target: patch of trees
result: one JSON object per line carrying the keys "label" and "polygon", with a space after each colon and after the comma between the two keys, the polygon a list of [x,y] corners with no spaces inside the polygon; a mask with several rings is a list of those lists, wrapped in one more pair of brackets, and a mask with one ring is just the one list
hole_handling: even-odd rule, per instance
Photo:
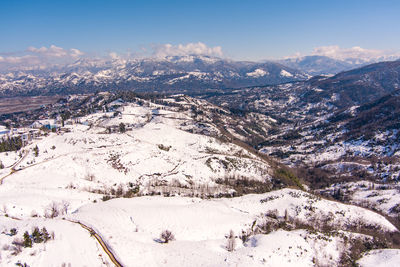
{"label": "patch of trees", "polygon": [[235,190],[233,194],[234,198],[236,196],[241,196],[246,194],[259,193],[265,193],[270,191],[276,187],[272,181],[262,181],[246,178],[248,177],[228,177],[228,176],[224,178],[219,178],[214,181],[218,184],[227,186]]}
{"label": "patch of trees", "polygon": [[23,147],[21,146],[23,146],[21,137],[8,137],[6,138],[2,138],[0,141],[0,152],[13,151],[17,151]]}
{"label": "patch of trees", "polygon": [[[49,233],[45,227],[41,229],[37,228],[39,227],[34,227],[32,231],[32,233],[25,231],[21,238],[16,237],[12,242],[11,246],[7,244],[3,246],[3,250],[9,250],[11,251],[11,255],[15,256],[22,252],[23,247],[24,248],[29,248],[33,247],[34,244],[41,243],[45,243],[52,239],[54,239],[54,232]],[[18,232],[16,228],[13,228],[9,231],[11,232],[7,235],[13,236],[17,235]],[[19,266],[28,266],[26,265],[20,265],[16,264]]]}
{"label": "patch of trees", "polygon": [[273,177],[278,180],[279,180],[288,185],[296,186],[297,187],[302,190],[304,190],[304,188],[300,180],[296,174],[289,169],[287,168],[282,167],[275,170],[274,173]]}

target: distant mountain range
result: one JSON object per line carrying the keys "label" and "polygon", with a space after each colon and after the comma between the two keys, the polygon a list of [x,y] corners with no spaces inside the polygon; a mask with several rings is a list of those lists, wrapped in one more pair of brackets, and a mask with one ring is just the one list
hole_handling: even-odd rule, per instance
{"label": "distant mountain range", "polygon": [[[226,89],[233,89],[246,87],[274,85],[291,82],[309,80],[312,76],[340,74],[330,78],[322,77],[315,77],[309,81],[312,86],[326,89],[323,93],[315,92],[308,96],[317,99],[330,90],[339,90],[344,87],[351,88],[354,75],[361,74],[365,69],[354,69],[365,65],[366,61],[342,61],[323,56],[308,56],[300,58],[283,60],[276,62],[260,62],[236,61],[206,56],[190,55],[188,56],[172,56],[161,59],[153,58],[124,60],[120,59],[109,60],[103,59],[81,59],[71,64],[63,66],[56,66],[46,69],[16,70],[0,73],[0,97],[32,95],[51,95],[58,94],[87,93],[99,91],[132,90],[142,92],[162,92],[191,94],[196,93],[201,93],[205,90]],[[392,85],[398,71],[395,66],[400,61],[395,61],[381,78],[378,73],[380,66],[386,69],[386,63],[379,63],[365,67],[366,72],[362,80],[355,79],[354,82],[358,84],[377,80],[383,87],[378,90],[386,90],[386,84]],[[370,94],[363,94],[368,98]],[[341,73],[349,70],[353,71]]]}
{"label": "distant mountain range", "polygon": [[301,71],[275,62],[267,62],[261,63],[229,60],[204,56],[175,56],[162,59],[105,60],[94,60],[84,59],[69,65],[45,70],[17,71],[0,74],[0,96],[25,95],[37,95],[83,93],[107,90],[129,90],[153,92],[188,92],[210,88],[236,88],[250,86],[276,84],[307,79],[309,76]]}

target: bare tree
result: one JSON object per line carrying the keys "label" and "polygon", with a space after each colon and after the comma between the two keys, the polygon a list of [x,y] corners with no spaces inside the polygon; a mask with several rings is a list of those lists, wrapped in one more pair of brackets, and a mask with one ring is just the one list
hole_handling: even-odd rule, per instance
{"label": "bare tree", "polygon": [[234,250],[236,246],[236,242],[235,237],[233,230],[230,230],[229,236],[227,238],[227,243],[226,247],[229,252],[235,251]]}
{"label": "bare tree", "polygon": [[289,221],[289,217],[287,209],[285,209],[284,218],[285,222],[288,222]]}
{"label": "bare tree", "polygon": [[59,213],[59,208],[57,203],[53,201],[49,206],[47,206],[45,217],[50,218],[54,218],[58,216],[59,216],[60,212]]}
{"label": "bare tree", "polygon": [[68,213],[68,210],[70,206],[70,203],[67,201],[63,200],[62,203],[62,213],[63,215]]}
{"label": "bare tree", "polygon": [[4,204],[3,203],[2,210],[1,211],[5,214],[7,214],[8,210],[6,205]]}

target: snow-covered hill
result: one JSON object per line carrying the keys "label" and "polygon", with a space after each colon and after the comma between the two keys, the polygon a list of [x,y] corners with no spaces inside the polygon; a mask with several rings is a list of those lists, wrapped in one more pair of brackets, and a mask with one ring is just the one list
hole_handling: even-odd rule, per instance
{"label": "snow-covered hill", "polygon": [[[49,132],[35,139],[18,153],[4,152],[0,154],[4,167],[1,171],[0,200],[0,226],[1,266],[26,263],[31,266],[103,266],[110,266],[119,262],[124,266],[233,266],[313,266],[317,264],[337,265],[352,262],[361,255],[348,253],[355,248],[363,250],[392,246],[392,240],[381,239],[380,235],[396,236],[399,230],[384,217],[367,209],[327,200],[297,189],[278,189],[286,184],[276,176],[276,164],[238,142],[219,125],[237,120],[228,111],[201,100],[179,95],[151,102],[143,99],[134,99],[129,102],[119,99],[107,101],[97,95],[84,102],[90,105],[102,103],[104,110],[65,120],[65,126],[58,132]],[[166,244],[159,235],[166,230],[171,231],[175,238]],[[264,193],[243,195],[244,189]],[[43,226],[50,235],[45,239]],[[32,245],[25,243],[33,238]]]}

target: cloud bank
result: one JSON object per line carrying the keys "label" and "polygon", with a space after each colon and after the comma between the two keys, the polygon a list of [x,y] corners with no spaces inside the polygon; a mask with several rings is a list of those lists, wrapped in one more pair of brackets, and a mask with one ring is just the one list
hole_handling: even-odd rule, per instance
{"label": "cloud bank", "polygon": [[196,55],[200,55],[213,56],[222,57],[223,55],[221,46],[209,47],[205,44],[201,42],[196,43],[180,44],[176,45],[168,44],[153,45],[152,48],[153,51],[152,54],[153,57],[162,58],[169,56],[173,56]]}
{"label": "cloud bank", "polygon": [[32,46],[27,48],[25,51],[21,52],[16,56],[0,56],[0,67],[5,68],[12,68],[17,67],[22,69],[27,68],[31,68],[42,69],[53,65],[62,64],[75,61],[85,54],[79,50],[74,48],[68,49],[61,48],[54,45],[49,46],[51,47],[43,47],[37,48]]}
{"label": "cloud bank", "polygon": [[[55,45],[51,45],[48,47],[36,47],[30,46],[24,51],[18,52],[4,53],[0,54],[0,70],[22,70],[43,69],[57,65],[61,66],[75,61],[78,59],[89,56],[76,48],[66,49]],[[115,52],[110,52],[97,59],[114,60],[128,60],[134,58],[144,58],[148,57],[163,58],[170,56],[201,55],[221,57],[223,56],[222,48],[220,46],[210,47],[200,41],[196,43],[178,44],[177,45],[167,44],[163,44],[151,45],[146,48],[142,48],[142,50],[134,53],[129,52],[120,54]]]}
{"label": "cloud bank", "polygon": [[[309,55],[314,55],[325,56],[336,59],[354,63],[374,62],[386,60],[395,60],[400,58],[400,51],[394,51],[371,49],[367,49],[357,46],[349,48],[342,48],[336,44],[331,46],[327,46],[315,47]],[[293,56],[294,58],[306,56],[299,53],[297,53]]]}

